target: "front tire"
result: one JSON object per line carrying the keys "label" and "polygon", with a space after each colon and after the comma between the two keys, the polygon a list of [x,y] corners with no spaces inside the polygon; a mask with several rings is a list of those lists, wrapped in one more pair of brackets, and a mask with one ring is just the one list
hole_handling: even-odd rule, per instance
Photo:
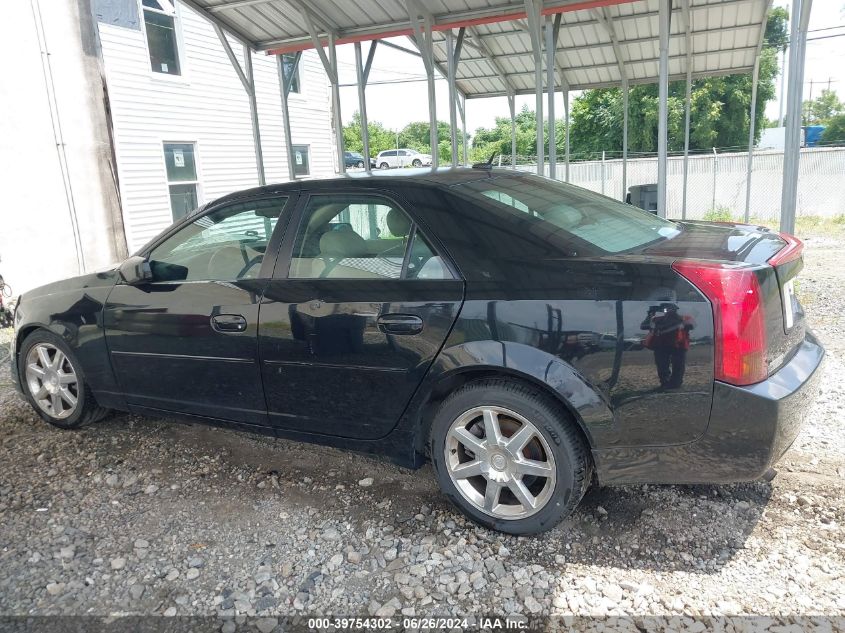
{"label": "front tire", "polygon": [[413,167],[418,168],[422,166],[422,162],[418,159],[414,159],[416,160],[413,160],[412,165]]}
{"label": "front tire", "polygon": [[536,534],[550,529],[573,512],[589,486],[592,470],[588,448],[573,421],[563,416],[558,403],[541,392],[524,385],[506,380],[495,379],[471,382],[448,397],[438,409],[431,427],[430,442],[431,457],[439,485],[455,506],[473,521],[489,528],[516,535]]}
{"label": "front tire", "polygon": [[97,404],[85,380],[79,361],[73,352],[61,338],[47,330],[39,330],[26,337],[21,346],[18,367],[20,380],[26,399],[40,417],[50,424],[63,429],[73,429],[102,419],[109,412]]}
{"label": "front tire", "polygon": [[380,169],[388,169],[389,167],[388,163],[386,162],[382,162],[379,166]]}
{"label": "front tire", "polygon": [[359,161],[356,165],[357,168],[359,168],[363,169],[364,167],[364,163],[361,161]]}

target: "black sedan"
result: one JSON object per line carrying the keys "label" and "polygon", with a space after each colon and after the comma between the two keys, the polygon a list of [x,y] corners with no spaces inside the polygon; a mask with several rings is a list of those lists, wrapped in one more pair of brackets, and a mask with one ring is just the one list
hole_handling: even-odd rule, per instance
{"label": "black sedan", "polygon": [[824,351],[807,328],[792,283],[802,266],[802,245],[796,238],[752,226],[668,221],[583,189],[506,169],[408,170],[268,186],[229,195],[176,223],[117,268],[48,285],[23,295],[16,308],[12,374],[22,393],[42,419],[64,429],[101,419],[109,409],[207,422],[382,455],[410,468],[430,460],[443,491],[466,515],[481,524],[518,535],[547,530],[573,511],[590,484],[736,482],[762,478],[792,443],[811,398]]}

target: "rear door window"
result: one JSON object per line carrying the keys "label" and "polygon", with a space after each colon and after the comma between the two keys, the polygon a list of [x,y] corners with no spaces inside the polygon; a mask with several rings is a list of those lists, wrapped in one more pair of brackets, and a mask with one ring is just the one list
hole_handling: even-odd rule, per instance
{"label": "rear door window", "polygon": [[314,195],[308,200],[294,243],[289,272],[289,278],[310,279],[454,279],[449,269],[405,211],[394,202],[378,195]]}

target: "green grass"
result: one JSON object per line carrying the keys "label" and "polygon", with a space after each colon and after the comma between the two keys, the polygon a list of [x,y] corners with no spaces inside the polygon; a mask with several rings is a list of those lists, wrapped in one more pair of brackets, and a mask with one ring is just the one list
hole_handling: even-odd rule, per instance
{"label": "green grass", "polygon": [[721,206],[710,210],[703,215],[703,220],[713,222],[728,222],[737,221],[739,218],[733,216],[731,209]]}
{"label": "green grass", "polygon": [[[831,236],[840,236],[845,235],[845,213],[830,217],[825,217],[813,215],[804,216],[800,216],[796,218],[795,234],[799,237],[820,235]],[[779,230],[779,219],[766,219],[752,218],[750,223],[765,226],[774,230]]]}
{"label": "green grass", "polygon": [[[800,216],[796,218],[795,235],[800,236],[816,236],[820,235],[831,236],[845,236],[845,213],[834,216],[828,217],[813,215]],[[705,213],[702,219],[711,222],[744,222],[742,214],[734,213],[731,208],[720,206]],[[768,218],[750,217],[749,224],[764,226],[774,230],[779,230],[779,217]]]}

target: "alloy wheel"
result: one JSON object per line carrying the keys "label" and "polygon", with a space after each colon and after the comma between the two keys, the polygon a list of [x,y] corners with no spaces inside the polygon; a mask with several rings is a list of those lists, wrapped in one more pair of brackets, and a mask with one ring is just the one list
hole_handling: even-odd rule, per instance
{"label": "alloy wheel", "polygon": [[30,394],[40,409],[55,419],[65,419],[72,415],[78,406],[79,394],[79,380],[76,372],[68,357],[54,345],[47,343],[38,343],[31,348],[27,354],[25,371],[27,386]]}
{"label": "alloy wheel", "polygon": [[513,520],[526,518],[540,511],[551,499],[556,484],[556,471],[554,457],[550,446],[537,427],[526,418],[510,410],[495,406],[484,406],[471,409],[460,416],[450,426],[445,444],[445,456],[450,478],[464,499],[484,513],[496,518]]}

